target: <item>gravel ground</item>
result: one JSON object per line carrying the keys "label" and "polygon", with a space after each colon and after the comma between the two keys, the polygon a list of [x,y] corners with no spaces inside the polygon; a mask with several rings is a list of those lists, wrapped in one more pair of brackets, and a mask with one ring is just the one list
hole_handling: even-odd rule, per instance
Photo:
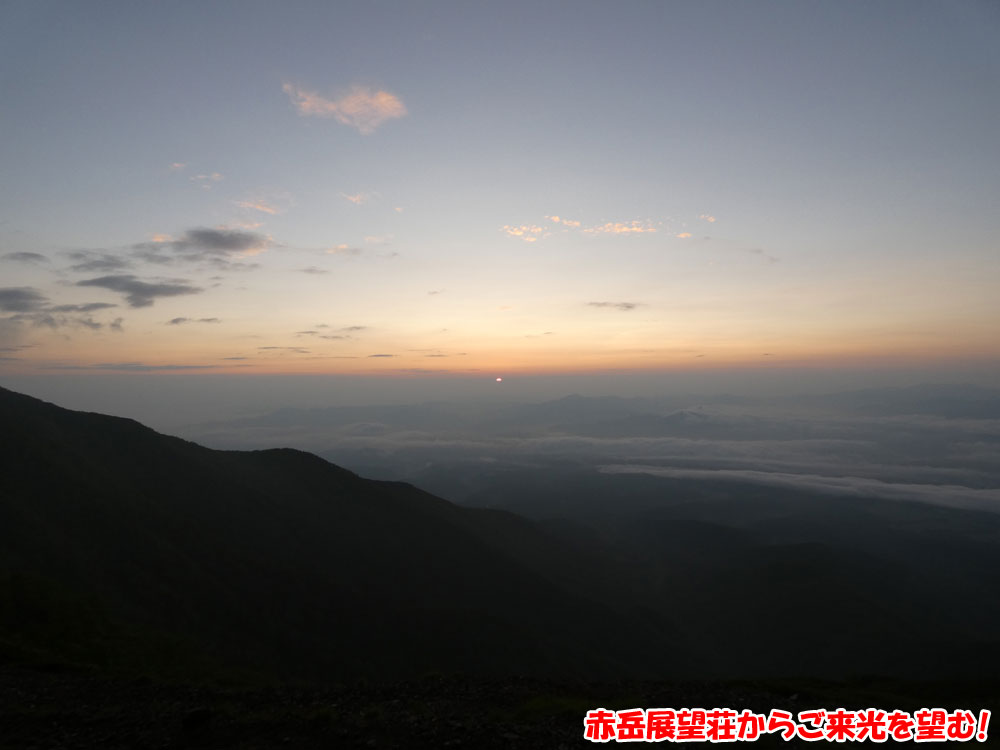
{"label": "gravel ground", "polygon": [[[727,707],[767,713],[772,707],[795,711],[836,703],[913,710],[877,685],[847,687],[831,685],[802,689],[795,686],[746,682],[628,682],[605,684],[551,682],[528,679],[482,680],[439,678],[379,685],[229,687],[171,683],[62,671],[42,671],[0,667],[0,747],[20,750],[168,748],[322,749],[337,748],[547,748],[594,747],[583,739],[583,716],[589,708],[682,707]],[[753,744],[757,747],[797,747],[770,737]],[[967,708],[991,707],[982,699]]]}

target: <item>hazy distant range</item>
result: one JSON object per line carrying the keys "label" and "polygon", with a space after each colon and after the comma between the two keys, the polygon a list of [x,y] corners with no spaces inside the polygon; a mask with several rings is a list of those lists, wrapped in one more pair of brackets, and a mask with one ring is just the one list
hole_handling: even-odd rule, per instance
{"label": "hazy distant range", "polygon": [[[705,395],[635,398],[569,396],[535,403],[474,405],[441,401],[399,406],[347,406],[324,408],[282,408],[252,417],[189,425],[174,432],[213,448],[240,449],[288,446],[313,452],[366,477],[404,480],[460,504],[505,508],[537,518],[587,515],[586,493],[564,491],[598,481],[605,493],[600,505],[605,512],[615,501],[606,491],[627,484],[613,478],[639,474],[690,487],[710,481],[715,492],[752,485],[802,491],[802,495],[873,497],[1000,511],[1000,389],[968,385],[925,385],[900,388],[876,388],[814,396],[768,397]],[[648,501],[622,496],[625,505]]]}

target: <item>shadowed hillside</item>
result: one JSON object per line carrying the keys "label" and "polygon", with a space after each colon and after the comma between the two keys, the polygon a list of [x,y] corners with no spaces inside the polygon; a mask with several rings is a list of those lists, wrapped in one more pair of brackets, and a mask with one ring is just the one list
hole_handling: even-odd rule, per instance
{"label": "shadowed hillside", "polygon": [[[9,391],[0,391],[0,568],[8,604],[3,636],[7,652],[99,661],[125,651],[183,654],[194,663],[277,675],[337,678],[423,674],[430,671],[485,673],[627,674],[688,669],[691,663],[666,652],[638,659],[602,647],[613,640],[651,642],[671,629],[658,617],[655,629],[610,597],[585,595],[589,585],[608,576],[581,548],[564,544],[531,523],[504,512],[462,509],[405,484],[365,480],[309,454],[291,450],[221,452],[156,433],[131,420],[68,411]],[[42,637],[31,617],[69,620],[61,636]],[[35,600],[30,611],[16,602]]]}
{"label": "shadowed hillside", "polygon": [[0,491],[0,646],[9,658],[186,672],[240,672],[315,679],[396,678],[434,673],[517,674],[564,677],[846,677],[870,674],[909,679],[989,677],[999,663],[1000,517],[994,513],[864,497],[845,497],[731,481],[606,473],[580,462],[497,471],[469,501],[485,508],[459,507],[400,482],[369,481],[307,453],[293,450],[217,451],[156,433],[133,421],[70,411],[0,390]]}

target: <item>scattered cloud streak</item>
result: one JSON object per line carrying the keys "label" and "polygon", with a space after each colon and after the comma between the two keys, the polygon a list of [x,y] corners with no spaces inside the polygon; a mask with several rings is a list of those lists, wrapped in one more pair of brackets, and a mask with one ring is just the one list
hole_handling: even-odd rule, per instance
{"label": "scattered cloud streak", "polygon": [[759,256],[765,260],[769,263],[775,263],[779,262],[779,258],[776,257],[769,254],[761,248],[757,247],[752,248],[748,248],[747,252]]}
{"label": "scattered cloud streak", "polygon": [[236,205],[241,208],[253,210],[270,215],[278,215],[284,210],[263,200],[247,200],[245,201],[237,201]]}
{"label": "scattered cloud streak", "polygon": [[127,259],[109,253],[87,250],[68,251],[67,255],[74,263],[70,266],[70,270],[78,272],[112,272],[126,269],[132,265]]}
{"label": "scattered cloud streak", "polygon": [[166,364],[154,365],[137,362],[120,362],[116,363],[100,363],[89,365],[62,365],[52,366],[51,369],[70,370],[108,370],[126,372],[142,372],[209,369],[214,366],[206,365]]}
{"label": "scattered cloud streak", "polygon": [[206,323],[210,324],[221,323],[220,319],[215,317],[194,319],[183,317],[176,317],[167,322],[166,325],[170,325],[174,326],[189,323]]}
{"label": "scattered cloud streak", "polygon": [[347,194],[342,192],[338,194],[346,200],[356,205],[363,205],[372,199],[373,194],[362,192],[354,194]]}
{"label": "scattered cloud streak", "polygon": [[49,262],[49,258],[41,254],[32,252],[10,252],[0,256],[0,260],[12,262],[17,262],[36,265]]}
{"label": "scattered cloud streak", "polygon": [[208,173],[195,175],[189,178],[194,183],[207,190],[212,188],[213,184],[221,181],[225,178],[220,172]]}
{"label": "scattered cloud streak", "polygon": [[598,302],[597,301],[585,303],[589,306],[599,308],[604,308],[615,309],[623,311],[629,311],[634,309],[642,303],[630,302],[610,302],[606,301]]}
{"label": "scattered cloud streak", "polygon": [[580,221],[571,220],[557,215],[545,216],[554,223],[559,224],[572,228],[578,228],[582,225]]}
{"label": "scattered cloud streak", "polygon": [[364,135],[369,135],[386,121],[403,117],[408,113],[404,103],[395,95],[383,90],[373,91],[367,87],[355,86],[343,95],[336,98],[325,97],[316,92],[304,89],[289,83],[284,83],[283,90],[289,97],[300,115],[335,119],[336,121],[354,128]]}
{"label": "scattered cloud streak", "polygon": [[0,320],[4,325],[27,323],[36,327],[49,328],[55,330],[62,328],[86,328],[90,330],[99,330],[104,325],[88,316],[72,316],[65,313],[86,313],[116,307],[116,305],[108,303],[92,303],[51,305],[47,296],[32,287],[0,287],[0,311],[13,314]]}
{"label": "scattered cloud streak", "polygon": [[51,307],[47,309],[52,312],[93,312],[99,310],[118,307],[116,304],[108,303],[86,303],[84,304],[64,304]]}
{"label": "scattered cloud streak", "polygon": [[961,486],[890,482],[872,478],[849,476],[827,476],[812,474],[720,469],[696,469],[632,465],[606,465],[599,468],[602,473],[625,474],[643,474],[671,478],[738,481],[840,496],[877,497],[900,500],[911,500],[962,507],[977,507],[995,511],[1000,510],[1000,489],[983,489]]}
{"label": "scattered cloud streak", "polygon": [[506,225],[501,228],[508,236],[520,239],[529,243],[537,241],[541,237],[546,236],[542,227],[534,225],[522,225],[518,226]]}
{"label": "scattered cloud streak", "polygon": [[349,246],[345,243],[341,243],[324,251],[328,254],[335,255],[354,256],[362,254],[363,250],[361,248]]}
{"label": "scattered cloud streak", "polygon": [[583,231],[590,234],[631,234],[654,233],[658,230],[649,221],[633,221],[628,223],[618,222],[609,222],[602,225],[587,228]]}
{"label": "scattered cloud streak", "polygon": [[48,298],[36,289],[29,287],[5,287],[0,289],[0,311],[19,313],[25,313],[39,311],[45,309],[48,303]]}

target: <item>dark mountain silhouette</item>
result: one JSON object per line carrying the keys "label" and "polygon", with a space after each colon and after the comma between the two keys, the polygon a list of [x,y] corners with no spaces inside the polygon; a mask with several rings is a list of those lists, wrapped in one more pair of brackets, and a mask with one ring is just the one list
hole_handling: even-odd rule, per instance
{"label": "dark mountain silhouette", "polygon": [[[605,592],[614,570],[576,544],[566,543],[532,523],[505,512],[460,508],[405,484],[365,480],[312,455],[292,450],[222,452],[159,434],[131,420],[71,411],[0,389],[0,567],[5,605],[1,636],[8,654],[99,659],[127,647],[146,658],[154,651],[207,664],[291,676],[402,676],[429,672],[609,674],[692,670],[690,655],[669,648],[634,659],[606,647],[609,642],[652,642],[673,630],[663,616],[650,623]],[[41,619],[70,631],[61,634],[38,629]]]}
{"label": "dark mountain silhouette", "polygon": [[860,497],[838,497],[730,481],[605,474],[582,461],[498,471],[466,502],[498,509],[459,507],[403,483],[366,480],[308,453],[285,449],[247,452],[216,451],[154,432],[130,420],[69,411],[0,389],[0,657],[186,671],[241,670],[264,675],[331,679],[402,677],[432,672],[575,677],[834,677],[876,673],[892,679],[988,677],[1000,668],[1000,516],[992,513]]}

